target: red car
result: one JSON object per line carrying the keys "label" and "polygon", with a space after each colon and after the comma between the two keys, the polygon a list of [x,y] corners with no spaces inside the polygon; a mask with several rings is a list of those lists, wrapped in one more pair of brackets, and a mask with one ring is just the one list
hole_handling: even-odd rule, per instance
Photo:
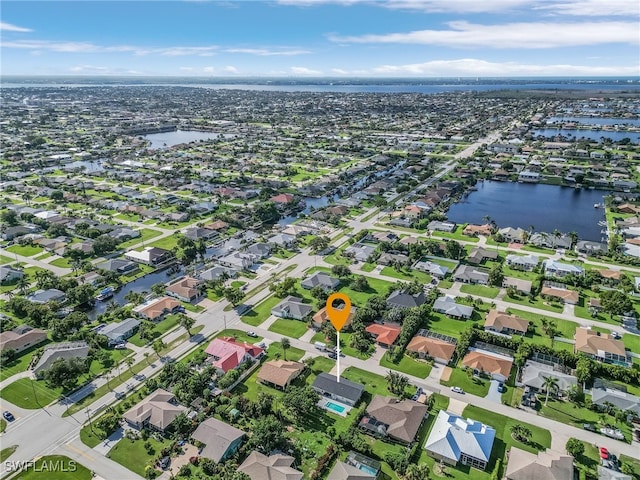
{"label": "red car", "polygon": [[600,458],[605,460],[609,458],[609,453],[607,448],[605,447],[600,447]]}

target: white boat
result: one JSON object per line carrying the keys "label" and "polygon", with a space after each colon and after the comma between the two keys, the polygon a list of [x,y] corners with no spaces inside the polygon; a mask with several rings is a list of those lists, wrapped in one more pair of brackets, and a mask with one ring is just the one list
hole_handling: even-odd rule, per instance
{"label": "white boat", "polygon": [[600,433],[608,437],[620,440],[624,440],[624,436],[621,431],[621,430],[617,429],[607,428],[602,427],[604,428],[600,428]]}

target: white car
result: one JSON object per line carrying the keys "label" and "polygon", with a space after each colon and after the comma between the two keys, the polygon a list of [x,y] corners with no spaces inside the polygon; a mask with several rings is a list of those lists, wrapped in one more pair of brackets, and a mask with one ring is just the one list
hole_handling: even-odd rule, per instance
{"label": "white car", "polygon": [[621,338],[620,334],[618,333],[619,332],[613,331],[612,330],[611,335],[614,339],[618,339]]}
{"label": "white car", "polygon": [[464,393],[463,389],[457,386],[452,386],[451,389],[452,392],[457,393],[463,394]]}
{"label": "white car", "polygon": [[255,332],[251,331],[249,331],[248,330],[247,335],[254,338],[258,337],[258,336]]}

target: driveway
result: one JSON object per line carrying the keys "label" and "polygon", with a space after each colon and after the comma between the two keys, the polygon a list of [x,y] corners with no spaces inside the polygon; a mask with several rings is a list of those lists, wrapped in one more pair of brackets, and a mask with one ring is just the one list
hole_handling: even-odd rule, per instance
{"label": "driveway", "polygon": [[185,444],[182,449],[182,453],[171,459],[171,465],[169,470],[173,475],[177,475],[180,468],[184,465],[188,464],[191,457],[198,457],[198,448],[191,444]]}
{"label": "driveway", "polygon": [[500,382],[496,380],[491,380],[490,385],[489,391],[485,398],[489,400],[494,401],[498,403],[502,403],[501,397],[501,393],[498,390],[498,385]]}

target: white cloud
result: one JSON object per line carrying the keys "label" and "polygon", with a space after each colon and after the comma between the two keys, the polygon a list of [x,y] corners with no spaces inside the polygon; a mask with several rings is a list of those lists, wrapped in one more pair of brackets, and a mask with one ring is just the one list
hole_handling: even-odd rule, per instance
{"label": "white cloud", "polygon": [[123,45],[119,46],[101,46],[88,42],[41,41],[39,40],[25,40],[23,41],[3,41],[0,46],[4,48],[11,48],[37,50],[44,50],[57,52],[78,53],[116,52],[134,52],[140,50],[135,47]]}
{"label": "white cloud", "polygon": [[31,32],[34,30],[27,28],[18,26],[4,22],[0,22],[0,31],[21,32]]}
{"label": "white cloud", "polygon": [[230,65],[222,68],[222,72],[223,71],[226,73],[236,74],[240,72],[239,71],[236,67]]}
{"label": "white cloud", "polygon": [[512,62],[489,62],[484,60],[471,58],[453,60],[438,60],[421,63],[398,65],[382,65],[371,69],[371,74],[394,76],[434,76],[439,77],[462,76],[488,76],[493,77],[516,76],[586,76],[633,75],[637,74],[640,65],[630,66],[587,66],[567,64],[551,64],[547,65]]}
{"label": "white cloud", "polygon": [[70,68],[69,67],[69,71],[74,73],[81,74],[109,75],[139,75],[143,72],[124,68],[117,68],[93,65],[86,65],[77,65]]}
{"label": "white cloud", "polygon": [[230,48],[223,50],[227,53],[235,53],[250,54],[262,56],[293,56],[297,55],[308,54],[312,51],[301,49],[292,49],[276,50],[261,48]]}
{"label": "white cloud", "polygon": [[569,1],[554,2],[549,4],[536,4],[532,7],[537,10],[547,10],[558,14],[578,16],[595,16],[599,17],[608,16],[636,16],[640,15],[640,2],[633,0],[574,0],[569,2]]}
{"label": "white cloud", "polygon": [[311,69],[306,67],[294,66],[290,68],[291,73],[298,75],[320,75],[323,73],[320,71]]}
{"label": "white cloud", "polygon": [[421,30],[403,33],[371,34],[356,36],[347,36],[329,35],[331,41],[345,43],[384,43],[437,45],[451,47],[476,47],[532,49],[595,45],[613,43],[640,44],[637,22],[600,22],[566,23],[539,22],[492,25],[471,24],[465,21],[454,21],[447,24],[450,28],[446,30]]}
{"label": "white cloud", "polygon": [[176,46],[174,47],[161,48],[146,50],[142,50],[140,54],[145,54],[149,53],[154,54],[158,54],[166,56],[213,56],[218,48],[217,46]]}
{"label": "white cloud", "polygon": [[204,73],[211,74],[215,73],[216,69],[212,66],[206,66],[208,67],[204,67],[203,70]]}

